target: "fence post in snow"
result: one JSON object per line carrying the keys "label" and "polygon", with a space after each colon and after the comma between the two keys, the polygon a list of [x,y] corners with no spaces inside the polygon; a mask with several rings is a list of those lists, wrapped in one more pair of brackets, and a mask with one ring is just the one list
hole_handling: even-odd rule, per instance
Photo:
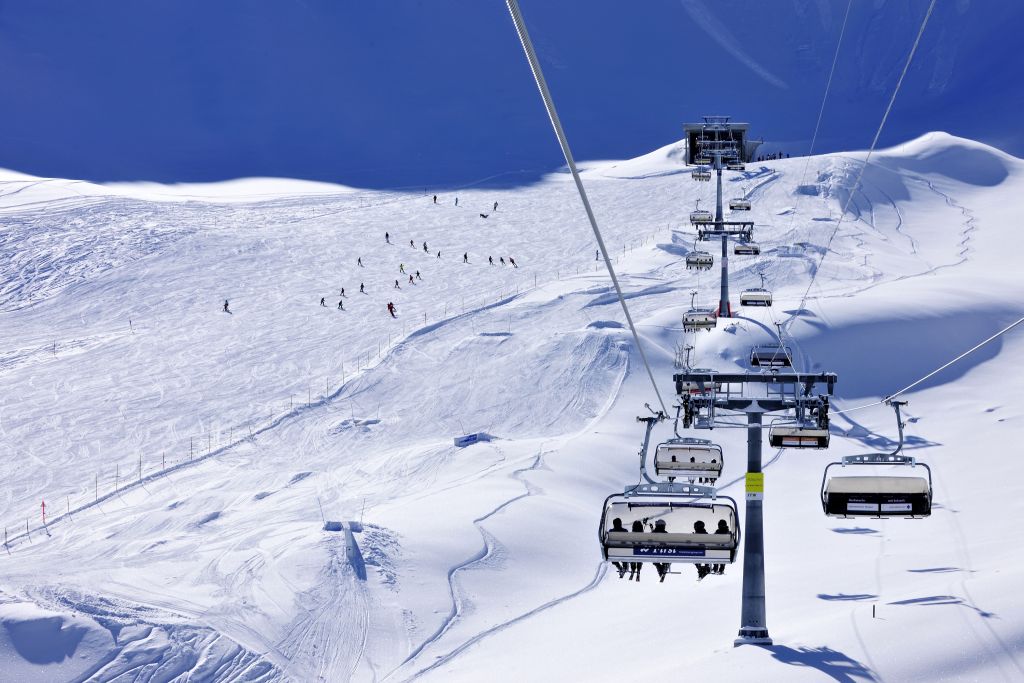
{"label": "fence post in snow", "polygon": [[161,461],[161,470],[165,470],[165,452],[162,452]]}
{"label": "fence post in snow", "polygon": [[344,364],[343,360],[341,364],[342,380],[342,384],[346,383],[345,382],[345,377]]}
{"label": "fence post in snow", "polygon": [[139,459],[139,463],[138,478],[141,482],[142,476],[142,457],[140,454]]}
{"label": "fence post in snow", "polygon": [[190,437],[190,451],[189,460],[191,461],[193,458],[193,437]]}
{"label": "fence post in snow", "polygon": [[119,483],[119,465],[115,465],[115,491],[119,490],[118,489]]}

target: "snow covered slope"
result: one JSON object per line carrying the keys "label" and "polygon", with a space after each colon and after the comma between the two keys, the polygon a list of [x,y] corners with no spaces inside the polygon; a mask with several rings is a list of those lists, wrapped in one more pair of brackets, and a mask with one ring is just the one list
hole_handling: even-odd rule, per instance
{"label": "snow covered slope", "polygon": [[[770,649],[730,647],[739,621],[740,567],[697,584],[690,572],[626,584],[601,564],[596,534],[602,499],[635,479],[643,402],[654,401],[604,272],[595,268],[593,242],[567,175],[556,174],[528,188],[463,190],[438,196],[312,188],[235,187],[227,202],[136,187],[131,193],[82,183],[10,178],[0,188],[3,261],[0,265],[0,517],[10,537],[0,574],[0,666],[29,680],[163,679],[191,675],[194,680],[429,680],[616,679],[641,673],[729,680],[1017,680],[1024,674],[1024,601],[1018,592],[1021,501],[1012,497],[1013,446],[1024,434],[1021,334],[1005,337],[909,393],[909,450],[934,468],[937,510],[927,521],[848,522],[823,518],[817,498],[823,467],[840,455],[886,447],[896,435],[890,411],[880,406],[835,417],[833,447],[826,453],[766,452],[766,531]],[[697,366],[744,368],[748,349],[789,318],[799,366],[839,372],[837,408],[872,402],[902,387],[1024,314],[1012,245],[1024,162],[978,143],[935,132],[875,155],[839,232],[835,221],[865,155],[850,153],[764,163],[726,176],[729,196],[750,195],[761,257],[731,257],[735,292],[765,272],[778,304],[721,323],[715,332],[684,336],[679,321],[695,286],[706,304],[717,298],[717,271],[696,275],[682,263],[693,242],[685,212],[713,191],[685,175],[674,144],[633,161],[589,163],[584,176],[665,397],[671,395],[674,351],[685,340],[697,343]],[[720,429],[712,436],[726,448],[725,493],[741,497],[743,430]],[[463,449],[452,445],[452,436],[483,431],[490,439]],[[43,500],[51,523],[39,526]]]}

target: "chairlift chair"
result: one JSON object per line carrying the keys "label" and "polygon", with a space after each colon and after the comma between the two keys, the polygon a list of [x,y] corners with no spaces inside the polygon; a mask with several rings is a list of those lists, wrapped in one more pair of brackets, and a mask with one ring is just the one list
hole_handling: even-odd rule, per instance
{"label": "chairlift chair", "polygon": [[[613,494],[605,500],[600,522],[599,533],[603,559],[612,562],[645,562],[704,564],[731,564],[735,562],[741,539],[738,510],[734,499],[724,496],[708,499],[694,498],[694,494],[677,492],[686,489],[686,485],[642,484],[627,488],[624,494]],[[714,533],[721,519],[728,527],[729,533]],[[707,533],[694,533],[695,522],[702,522]],[[633,522],[640,522],[644,531],[632,532]],[[664,522],[664,532],[654,532],[658,521]],[[616,519],[620,521],[623,531],[612,530]]]}
{"label": "chairlift chair", "polygon": [[699,156],[694,159],[694,163],[697,165],[711,165],[711,158],[704,156]]}
{"label": "chairlift chair", "polygon": [[694,307],[685,312],[683,316],[683,329],[687,332],[701,330],[710,330],[715,328],[717,324],[717,314],[716,309],[703,307]]}
{"label": "chairlift chair", "polygon": [[772,306],[772,294],[769,290],[759,287],[756,287],[741,291],[740,298],[740,302],[741,306],[761,306],[768,307]]}
{"label": "chairlift chair", "polygon": [[704,210],[697,210],[690,212],[690,222],[694,224],[700,224],[711,223],[714,221],[714,217],[711,212]]}
{"label": "chairlift chair", "polygon": [[709,170],[703,169],[694,170],[691,174],[693,180],[697,181],[710,182],[711,178],[711,174]]}
{"label": "chairlift chair", "polygon": [[[826,466],[822,480],[821,496],[822,508],[827,517],[866,517],[885,518],[889,517],[922,518],[930,516],[932,504],[932,480],[930,467],[912,457],[900,455],[903,445],[903,424],[900,414],[900,408],[905,402],[889,401],[889,405],[895,408],[899,433],[899,443],[892,453],[847,456]],[[889,465],[912,468],[923,467],[927,476],[829,476],[829,469],[835,466]]]}
{"label": "chairlift chair", "polygon": [[760,248],[758,243],[747,241],[740,241],[735,244],[734,249],[734,255],[760,255]]}
{"label": "chairlift chair", "polygon": [[733,211],[747,211],[751,210],[751,204],[750,200],[743,198],[733,198],[729,200],[729,208]]}
{"label": "chairlift chair", "polygon": [[757,367],[766,367],[771,368],[788,367],[792,367],[792,353],[790,348],[779,344],[766,344],[764,345],[757,345],[751,348],[750,357],[750,365]]}
{"label": "chairlift chair", "polygon": [[829,430],[820,426],[814,422],[799,423],[781,424],[773,423],[769,430],[769,445],[775,448],[811,448],[818,449],[827,448],[829,444]]}
{"label": "chairlift chair", "polygon": [[[693,381],[686,381],[678,384],[680,394],[701,394],[706,393],[712,390],[719,393],[722,389],[722,382],[704,383],[703,385]],[[713,369],[699,368],[692,371],[698,374],[711,374],[715,372]]]}
{"label": "chairlift chair", "polygon": [[704,479],[711,485],[720,477],[724,462],[723,452],[721,446],[705,439],[685,438],[678,438],[659,444],[655,450],[654,467],[656,476],[667,478],[670,482],[676,479],[687,479],[692,483],[697,479]]}
{"label": "chairlift chair", "polygon": [[687,254],[685,261],[687,269],[707,270],[713,267],[714,261],[713,255],[709,252],[698,250],[694,250]]}
{"label": "chairlift chair", "polygon": [[726,169],[732,171],[745,171],[745,164],[736,160],[735,162],[731,162],[726,164]]}

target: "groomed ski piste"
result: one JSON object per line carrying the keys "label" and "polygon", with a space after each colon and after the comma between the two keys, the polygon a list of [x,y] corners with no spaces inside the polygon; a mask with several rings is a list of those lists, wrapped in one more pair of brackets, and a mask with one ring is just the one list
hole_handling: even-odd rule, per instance
{"label": "groomed ski piste", "polygon": [[[0,671],[2,680],[471,681],[670,679],[740,681],[1011,681],[1024,679],[1023,517],[1017,452],[1024,437],[1024,334],[1015,329],[906,394],[907,452],[932,466],[935,510],[927,520],[844,520],[824,517],[819,498],[823,468],[840,456],[891,449],[896,436],[892,411],[883,404],[832,417],[832,447],[824,451],[765,450],[765,545],[770,648],[731,646],[739,625],[741,563],[702,581],[684,564],[661,583],[648,564],[639,582],[623,580],[601,560],[597,529],[604,497],[638,481],[641,416],[654,398],[569,175],[559,172],[525,188],[477,186],[386,193],[269,179],[200,187],[104,186],[7,174],[0,181],[0,474],[0,517],[9,541],[0,554]],[[835,411],[880,401],[1024,315],[1018,229],[1024,162],[984,145],[940,132],[875,153],[854,190],[864,151],[755,163],[725,175],[726,197],[748,190],[760,256],[730,256],[734,317],[710,332],[683,333],[681,319],[694,289],[705,306],[717,302],[718,269],[698,274],[683,265],[694,238],[686,217],[698,198],[713,203],[713,184],[691,182],[677,143],[630,161],[585,163],[583,176],[663,396],[673,398],[674,361],[680,344],[696,344],[693,366],[746,371],[749,348],[773,340],[776,322],[787,321],[797,369],[837,372]],[[745,429],[679,432],[716,440],[726,451],[720,493],[743,500]],[[760,271],[774,293],[773,308],[738,308],[739,289],[760,285]],[[454,436],[485,434],[479,443],[457,449]],[[852,190],[851,209],[833,240],[836,221]],[[672,436],[671,420],[655,428],[654,442]]]}

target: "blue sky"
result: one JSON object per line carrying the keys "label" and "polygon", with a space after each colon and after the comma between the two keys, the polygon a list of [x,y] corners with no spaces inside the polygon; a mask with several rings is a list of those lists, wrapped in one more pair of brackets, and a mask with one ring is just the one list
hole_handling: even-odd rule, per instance
{"label": "blue sky", "polygon": [[[562,162],[503,2],[496,0],[297,1],[107,0],[103,2],[36,0],[29,3],[0,2],[0,71],[7,95],[0,110],[0,166],[41,175],[97,180],[208,181],[247,176],[280,176],[331,181],[367,187],[444,186],[492,178],[492,182],[525,183]],[[642,3],[522,0],[523,9],[576,155],[581,159],[634,157],[681,137],[681,124],[707,113],[730,114],[766,139],[766,147],[800,153],[810,139],[846,5],[845,0],[653,0]],[[883,137],[882,145],[938,129],[982,140],[1024,156],[1019,120],[1024,88],[1024,57],[1013,41],[997,39],[1024,27],[1024,2],[940,1]],[[924,13],[928,0],[855,0],[821,132],[820,151],[868,146]]]}

